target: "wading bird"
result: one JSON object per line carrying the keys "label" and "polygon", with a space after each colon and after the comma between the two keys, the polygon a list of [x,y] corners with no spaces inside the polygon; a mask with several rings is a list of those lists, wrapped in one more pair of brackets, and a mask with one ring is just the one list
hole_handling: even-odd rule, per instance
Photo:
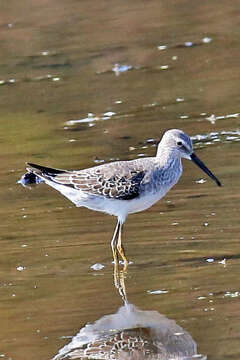
{"label": "wading bird", "polygon": [[92,210],[104,212],[117,217],[117,223],[111,243],[115,265],[118,261],[118,252],[122,259],[126,268],[128,263],[121,240],[122,227],[129,213],[130,214],[142,211],[150,207],[162,198],[178,181],[182,174],[182,157],[191,160],[197,165],[211,178],[215,181],[218,186],[222,186],[220,182],[216,177],[194,153],[192,142],[189,136],[182,131],[177,129],[173,129],[165,132],[158,146],[156,156],[152,157],[141,158],[129,161],[118,161],[104,164],[81,170],[62,170],[38,165],[31,163],[27,163],[27,172],[21,179],[22,184],[43,182],[57,190],[71,201],[78,207],[86,207]]}

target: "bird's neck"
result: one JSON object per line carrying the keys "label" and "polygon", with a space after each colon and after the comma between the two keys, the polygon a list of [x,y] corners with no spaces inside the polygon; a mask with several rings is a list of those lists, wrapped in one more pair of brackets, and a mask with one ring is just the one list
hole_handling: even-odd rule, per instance
{"label": "bird's neck", "polygon": [[177,183],[182,174],[182,170],[183,171],[181,158],[176,150],[169,148],[165,148],[159,147],[161,148],[158,148],[157,154],[155,158],[155,162],[156,166],[154,175],[159,181],[159,183],[160,189],[162,184],[166,185],[165,186],[165,190],[167,191],[173,186]]}
{"label": "bird's neck", "polygon": [[181,163],[181,157],[180,157],[178,152],[174,148],[161,146],[161,144],[160,144],[157,151],[156,158],[155,158],[157,163],[162,167],[167,168],[172,166],[174,162],[175,163]]}

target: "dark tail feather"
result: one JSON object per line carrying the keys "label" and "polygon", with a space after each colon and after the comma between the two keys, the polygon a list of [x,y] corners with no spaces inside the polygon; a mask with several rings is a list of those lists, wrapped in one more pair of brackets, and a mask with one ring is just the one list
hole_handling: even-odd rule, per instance
{"label": "dark tail feather", "polygon": [[61,173],[66,172],[63,170],[57,169],[43,166],[31,163],[27,163],[27,170],[28,172],[32,172],[36,174],[36,175],[40,174],[49,176],[53,177]]}
{"label": "dark tail feather", "polygon": [[52,179],[57,175],[64,172],[64,170],[56,169],[48,167],[46,167],[31,163],[27,163],[27,173],[22,176],[18,183],[22,184],[24,187],[27,186],[34,184],[38,184],[44,182],[44,179]]}

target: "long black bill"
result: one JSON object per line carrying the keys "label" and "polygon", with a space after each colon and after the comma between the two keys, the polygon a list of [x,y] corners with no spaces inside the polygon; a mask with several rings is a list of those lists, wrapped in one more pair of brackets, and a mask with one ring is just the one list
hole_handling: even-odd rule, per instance
{"label": "long black bill", "polygon": [[218,186],[222,186],[220,181],[217,178],[206,166],[196,155],[195,153],[192,153],[190,156],[193,162],[198,166],[211,178],[215,181]]}

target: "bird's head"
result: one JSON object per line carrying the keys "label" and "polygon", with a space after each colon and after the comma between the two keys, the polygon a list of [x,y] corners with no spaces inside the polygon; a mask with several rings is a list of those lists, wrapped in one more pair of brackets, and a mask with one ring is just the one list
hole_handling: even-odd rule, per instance
{"label": "bird's head", "polygon": [[191,156],[193,152],[193,145],[190,137],[185,133],[181,130],[176,129],[173,129],[166,131],[163,136],[160,144],[172,150],[176,153],[181,157],[191,160]]}
{"label": "bird's head", "polygon": [[218,186],[222,186],[220,182],[216,177],[206,166],[197,156],[194,152],[193,145],[190,137],[185,133],[181,130],[177,129],[172,129],[165,132],[160,143],[160,147],[161,151],[164,149],[168,149],[172,152],[174,156],[177,156],[191,160],[198,166],[210,177],[216,182]]}

